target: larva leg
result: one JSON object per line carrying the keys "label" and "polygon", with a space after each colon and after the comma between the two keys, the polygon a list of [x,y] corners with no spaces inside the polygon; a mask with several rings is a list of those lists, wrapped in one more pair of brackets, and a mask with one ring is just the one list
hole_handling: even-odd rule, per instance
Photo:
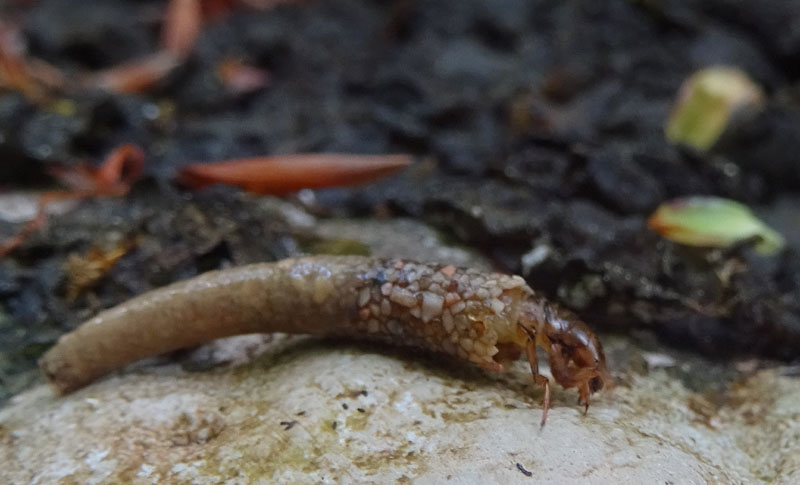
{"label": "larva leg", "polygon": [[579,397],[578,404],[584,404],[585,408],[584,414],[588,413],[591,391],[588,383],[592,377],[594,377],[597,373],[590,369],[580,369],[575,376],[575,381],[579,383],[578,387]]}
{"label": "larva leg", "polygon": [[532,334],[532,331],[520,325],[519,327],[526,336],[526,353],[535,385],[543,386],[545,393],[543,405],[543,413],[540,426],[543,427],[546,421],[550,405],[551,396],[549,379],[539,373],[538,364],[538,357],[536,349],[536,342],[535,335]]}

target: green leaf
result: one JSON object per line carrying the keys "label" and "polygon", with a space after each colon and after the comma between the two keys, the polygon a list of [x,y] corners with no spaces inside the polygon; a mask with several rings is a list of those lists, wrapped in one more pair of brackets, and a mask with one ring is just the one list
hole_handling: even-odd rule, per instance
{"label": "green leaf", "polygon": [[739,69],[727,67],[715,67],[698,71],[683,83],[675,104],[665,126],[665,135],[671,142],[685,144],[704,151],[712,147],[725,130],[732,118],[741,113],[758,111],[764,103],[764,94],[760,87]]}
{"label": "green leaf", "polygon": [[661,205],[648,220],[648,227],[670,240],[680,243],[694,246],[727,247],[737,242],[755,237],[759,238],[755,245],[756,250],[763,254],[773,254],[779,251],[785,243],[783,237],[756,217],[746,205],[728,199],[706,196],[695,196],[670,201]]}

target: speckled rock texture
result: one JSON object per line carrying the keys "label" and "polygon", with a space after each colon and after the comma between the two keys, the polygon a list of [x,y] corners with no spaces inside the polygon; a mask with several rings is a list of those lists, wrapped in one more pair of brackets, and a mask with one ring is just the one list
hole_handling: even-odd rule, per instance
{"label": "speckled rock texture", "polygon": [[596,399],[585,417],[575,403],[575,393],[557,390],[547,426],[539,428],[541,392],[533,389],[523,362],[502,376],[405,351],[304,338],[242,337],[220,343],[207,356],[251,355],[246,364],[202,372],[186,372],[178,365],[144,365],[64,398],[56,398],[48,388],[38,387],[16,397],[0,415],[0,460],[9,483],[184,483],[188,484],[245,483],[539,483],[796,483],[800,461],[798,456],[800,383],[773,370],[760,371],[731,390],[728,403],[718,408],[663,370],[623,377],[623,384]]}
{"label": "speckled rock texture", "polygon": [[[317,483],[796,483],[800,476],[800,380],[795,369],[754,361],[714,364],[674,351],[647,347],[622,337],[603,338],[617,387],[595,395],[587,416],[576,403],[577,393],[556,388],[547,425],[540,429],[542,391],[533,385],[525,361],[498,375],[464,362],[386,346],[304,337],[251,335],[216,342],[182,355],[145,361],[64,398],[42,385],[14,397],[0,413],[0,462],[6,482],[15,484],[176,483],[180,484]],[[419,260],[431,254],[422,248]]]}

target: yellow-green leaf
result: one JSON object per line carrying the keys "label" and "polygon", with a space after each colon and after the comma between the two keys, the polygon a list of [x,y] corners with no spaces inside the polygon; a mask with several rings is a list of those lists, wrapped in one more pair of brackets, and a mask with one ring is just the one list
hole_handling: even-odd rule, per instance
{"label": "yellow-green leaf", "polygon": [[702,151],[708,150],[714,145],[734,115],[749,110],[756,113],[764,103],[764,94],[761,88],[739,69],[728,67],[714,67],[698,71],[685,81],[680,90],[679,95],[665,126],[665,135],[671,142],[685,144]]}
{"label": "yellow-green leaf", "polygon": [[763,254],[772,254],[780,250],[784,244],[784,238],[756,217],[748,207],[738,202],[722,198],[706,196],[698,196],[672,200],[661,205],[648,220],[648,227],[670,240],[687,245],[714,247],[726,247],[743,240],[758,237],[755,247],[757,251]]}

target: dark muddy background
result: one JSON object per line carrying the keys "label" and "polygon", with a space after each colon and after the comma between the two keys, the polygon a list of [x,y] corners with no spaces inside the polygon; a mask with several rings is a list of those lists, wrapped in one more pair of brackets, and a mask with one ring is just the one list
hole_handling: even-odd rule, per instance
{"label": "dark muddy background", "polygon": [[[51,187],[48,165],[100,160],[119,143],[135,142],[146,152],[145,176],[126,197],[88,200],[69,213],[51,217],[47,227],[0,263],[0,374],[4,396],[29,382],[36,357],[60,335],[96,311],[148,289],[213,268],[286,257],[320,243],[264,199],[221,188],[192,193],[171,184],[176,168],[191,162],[255,155],[325,151],[415,154],[417,163],[400,175],[362,188],[322,190],[289,200],[320,216],[411,216],[432,223],[455,241],[485,251],[501,270],[522,273],[532,285],[579,312],[592,326],[649,340],[654,335],[675,346],[720,358],[749,355],[792,360],[800,351],[800,2],[679,1],[393,0],[317,0],[260,11],[243,6],[206,26],[190,60],[144,96],[85,93],[65,97],[69,110],[45,109],[15,92],[0,92],[0,188],[8,191]],[[80,5],[68,0],[0,2],[5,20],[21,23],[30,54],[73,73],[108,67],[155,51],[165,2],[116,0]],[[697,69],[720,64],[738,66],[764,87],[769,99],[764,113],[703,155],[667,143],[663,125],[680,84]],[[663,200],[693,194],[719,195],[744,202],[787,238],[787,246],[778,256],[757,256],[748,244],[725,250],[705,250],[672,244],[647,229],[644,221]],[[122,240],[135,245],[96,286],[70,300],[66,259]],[[272,80],[262,89],[244,96],[226,92],[216,75],[217,63],[229,56],[268,70]],[[0,240],[15,234],[20,225],[0,220]]]}

